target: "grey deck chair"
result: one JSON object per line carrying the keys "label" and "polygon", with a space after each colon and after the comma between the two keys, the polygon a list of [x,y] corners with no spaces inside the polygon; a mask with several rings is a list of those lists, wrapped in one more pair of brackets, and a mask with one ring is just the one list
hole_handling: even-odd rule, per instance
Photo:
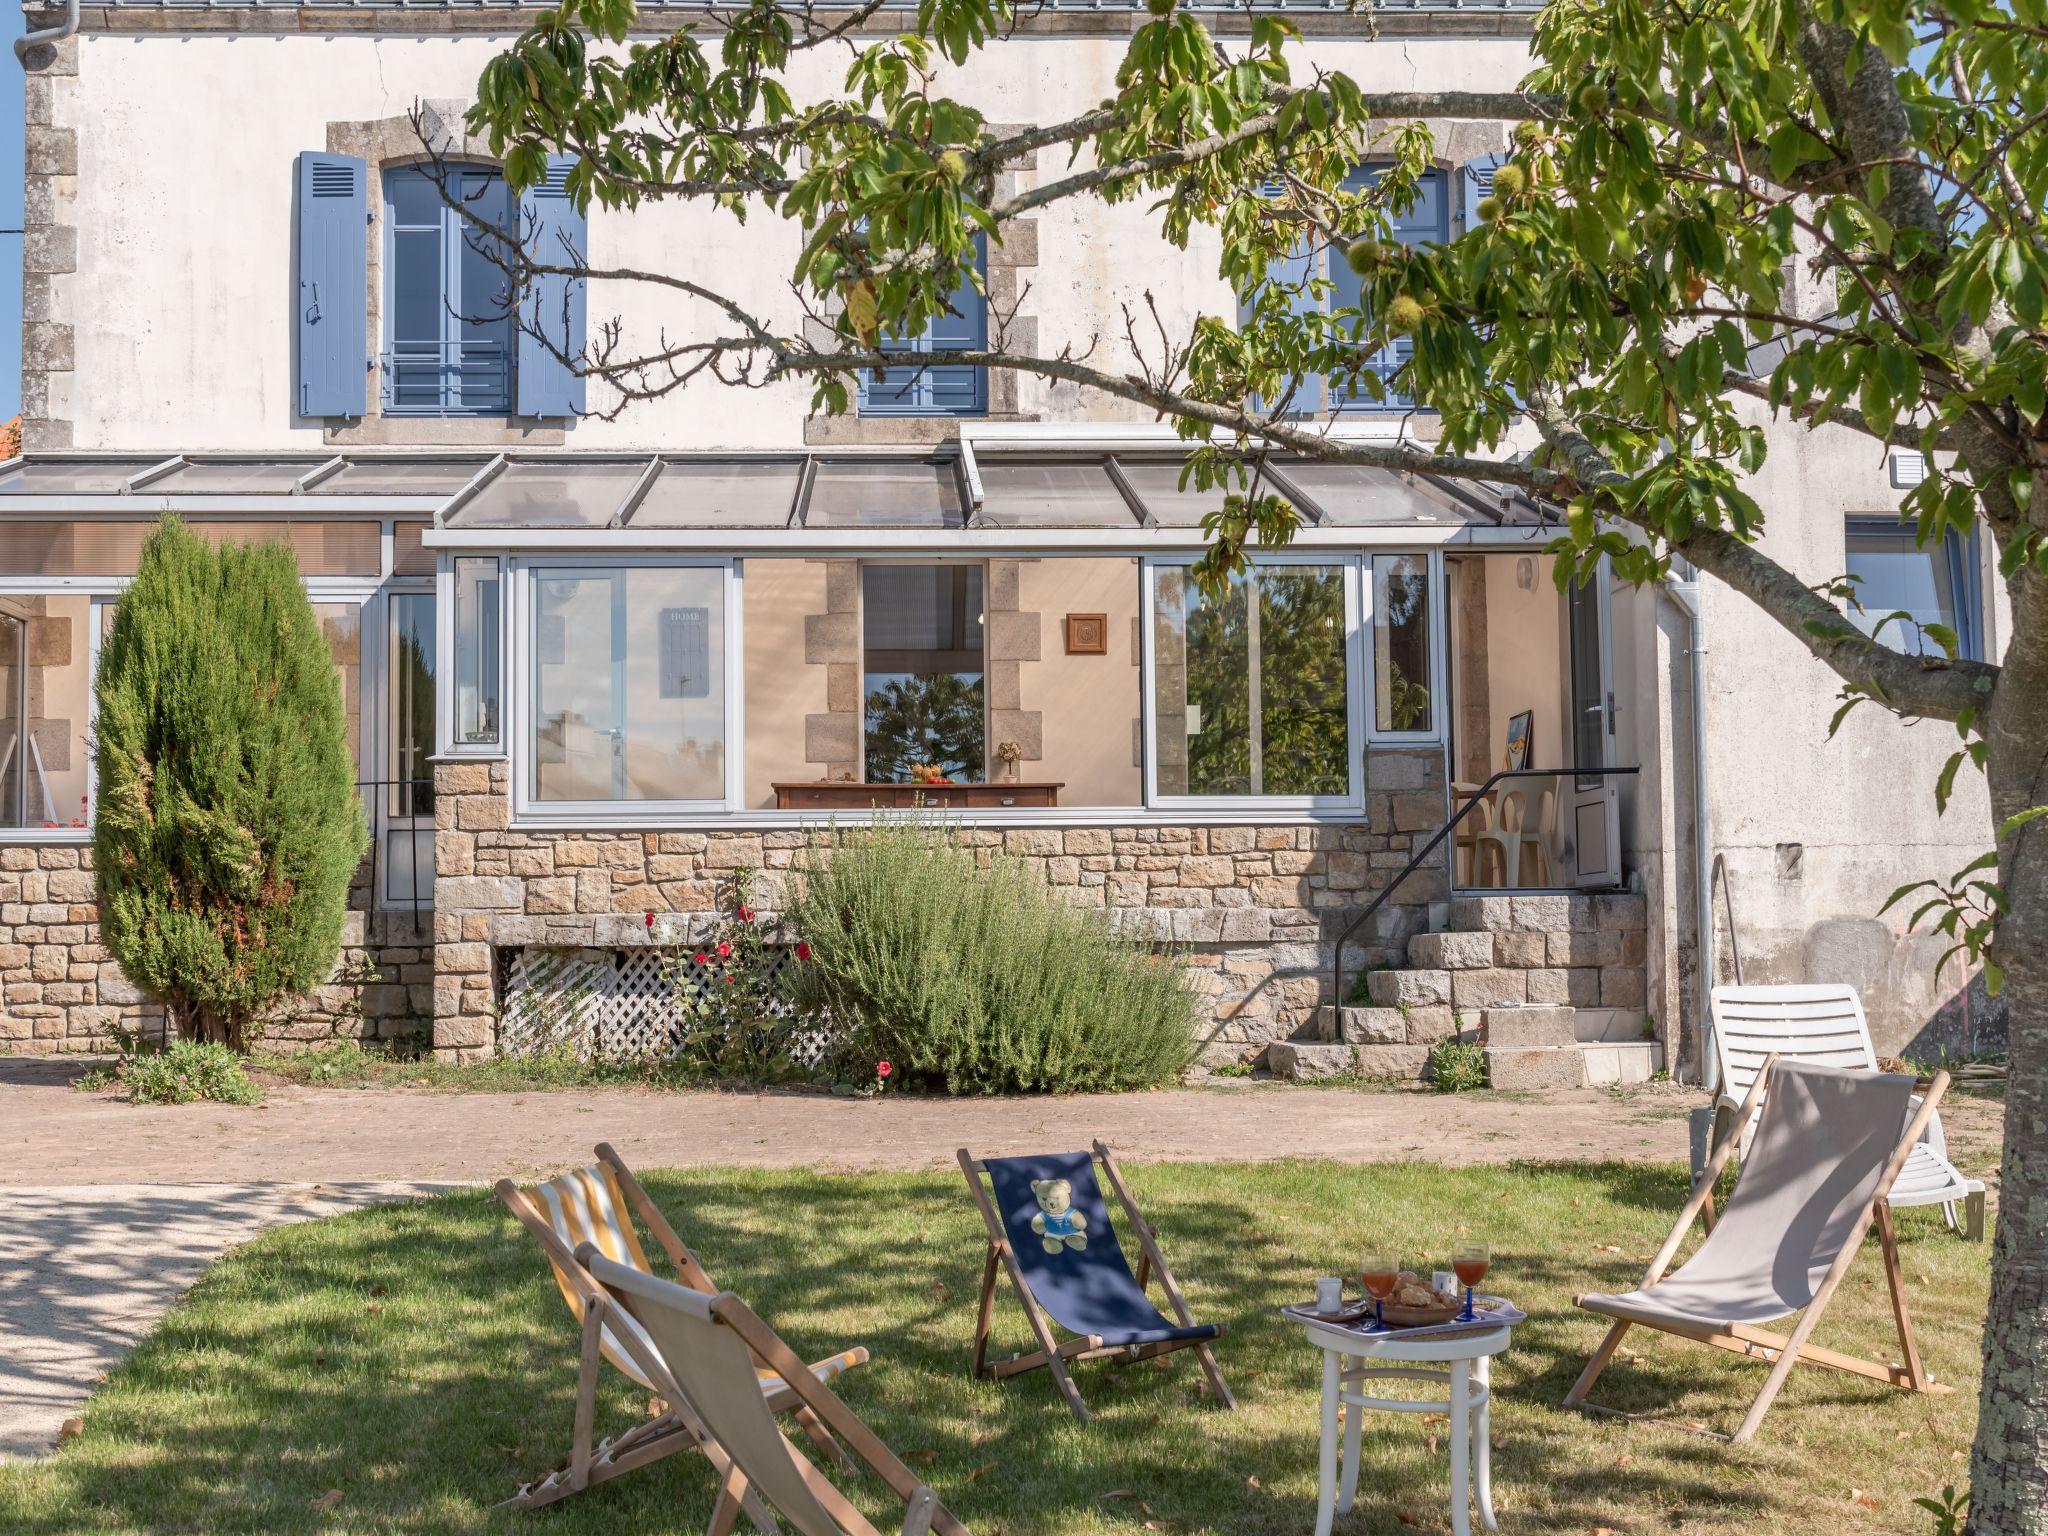
{"label": "grey deck chair", "polygon": [[[1737,1122],[1736,1111],[1766,1056],[1876,1071],[1878,1059],[1859,995],[1852,985],[1810,984],[1716,986],[1711,993],[1712,1036],[1720,1073],[1720,1096],[1714,1108],[1712,1144],[1731,1132],[1741,1135],[1740,1146],[1747,1147],[1755,1121]],[[1984,1239],[1985,1184],[1965,1177],[1948,1159],[1941,1118],[1935,1114],[1884,1201],[1893,1212],[1916,1206],[1939,1205],[1950,1228],[1976,1242]],[[1711,1198],[1704,1211],[1710,1229],[1716,1215]]]}
{"label": "grey deck chair", "polygon": [[706,1450],[725,1480],[709,1528],[710,1536],[726,1536],[743,1510],[765,1536],[775,1536],[777,1513],[805,1536],[880,1536],[876,1529],[782,1431],[758,1384],[757,1359],[776,1371],[812,1413],[887,1484],[906,1506],[901,1536],[971,1536],[889,1448],[811,1372],[779,1337],[732,1293],[695,1291],[606,1257],[591,1243],[577,1248],[575,1257],[613,1302],[629,1314],[673,1371],[674,1382],[706,1437]]}
{"label": "grey deck chair", "polygon": [[[1741,1123],[1762,1110],[1729,1205],[1697,1250],[1673,1273],[1666,1272],[1738,1140],[1725,1137],[1639,1287],[1621,1295],[1581,1294],[1576,1305],[1615,1320],[1564,1404],[1591,1407],[1586,1396],[1631,1326],[1639,1324],[1774,1364],[1770,1375],[1732,1439],[1751,1439],[1794,1364],[1803,1360],[1928,1394],[1948,1394],[1922,1368],[1908,1313],[1890,1211],[1884,1202],[1948,1085],[1947,1073],[1938,1074],[1915,1111],[1913,1077],[1769,1059],[1765,1062],[1740,1109]],[[1810,1336],[1875,1218],[1904,1364],[1881,1364],[1811,1345]],[[1789,1338],[1758,1326],[1800,1312]]]}

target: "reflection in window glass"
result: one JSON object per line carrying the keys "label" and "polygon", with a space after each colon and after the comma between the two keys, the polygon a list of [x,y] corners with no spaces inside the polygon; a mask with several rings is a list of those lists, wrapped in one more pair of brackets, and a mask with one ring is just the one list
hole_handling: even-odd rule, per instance
{"label": "reflection in window glass", "polygon": [[362,657],[360,604],[352,602],[323,602],[312,604],[322,637],[335,666],[341,687],[350,757],[359,769],[362,762],[361,745]]}
{"label": "reflection in window glass", "polygon": [[1432,731],[1433,727],[1428,557],[1419,554],[1373,556],[1373,614],[1375,649],[1375,727],[1382,732]]}
{"label": "reflection in window glass", "polygon": [[955,782],[983,782],[986,768],[983,621],[983,569],[978,565],[870,565],[863,567],[863,619],[866,777],[872,782],[910,783],[922,768]]}
{"label": "reflection in window glass", "polygon": [[1255,795],[1342,796],[1351,791],[1344,569],[1341,565],[1259,565],[1233,576],[1219,596],[1204,595],[1186,568],[1156,568],[1154,575],[1154,658],[1156,786],[1162,795],[1233,796]]}
{"label": "reflection in window glass", "polygon": [[0,608],[0,826],[18,827],[25,824],[23,754],[21,746],[26,715],[24,691],[26,639],[26,621],[20,616]]}
{"label": "reflection in window glass", "polygon": [[0,725],[0,821],[17,827],[42,828],[84,827],[89,823],[89,726],[91,715],[90,644],[91,598],[39,595],[7,598],[0,605]]}
{"label": "reflection in window glass", "polygon": [[[1951,531],[1925,546],[1919,544],[1915,525],[1888,518],[1851,517],[1846,524],[1847,575],[1857,579],[1856,594],[1862,609],[1848,615],[1858,629],[1907,654],[1944,655],[1940,640],[1926,632],[1925,625],[1943,626],[1955,635],[1960,656],[1982,659],[1981,583],[1978,576],[1976,535],[1966,539]],[[1890,617],[1903,611],[1912,622]]]}
{"label": "reflection in window glass", "polygon": [[638,566],[543,570],[534,573],[532,791],[536,800],[556,802],[659,801],[723,801],[726,781],[726,696],[724,571],[716,567]]}
{"label": "reflection in window glass", "polygon": [[396,781],[394,800],[398,816],[433,816],[434,687],[435,661],[434,599],[430,593],[395,594],[390,600],[393,618],[393,649],[390,661],[392,708],[392,777]]}
{"label": "reflection in window glass", "polygon": [[500,563],[495,557],[459,557],[454,561],[453,604],[455,745],[496,745],[500,741],[501,591]]}

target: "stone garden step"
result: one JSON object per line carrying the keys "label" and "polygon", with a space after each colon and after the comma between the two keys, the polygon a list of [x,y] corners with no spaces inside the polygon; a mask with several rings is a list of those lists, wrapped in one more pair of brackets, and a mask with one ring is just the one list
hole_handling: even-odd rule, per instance
{"label": "stone garden step", "polygon": [[1456,1011],[1446,1005],[1399,1007],[1348,1007],[1338,1010],[1324,1004],[1317,1017],[1316,1038],[1320,1041],[1335,1041],[1355,1045],[1433,1044],[1456,1035],[1460,1028]]}
{"label": "stone garden step", "polygon": [[1355,1048],[1344,1044],[1300,1041],[1276,1041],[1267,1046],[1268,1069],[1277,1077],[1298,1081],[1312,1081],[1348,1075],[1356,1070]]}
{"label": "stone garden step", "polygon": [[1575,1045],[1546,1047],[1487,1046],[1485,1052],[1489,1084],[1496,1089],[1544,1090],[1578,1088],[1587,1084],[1584,1050]]}
{"label": "stone garden step", "polygon": [[1368,975],[1368,990],[1373,1004],[1383,1007],[1444,1005],[1453,1002],[1451,973],[1443,970],[1412,969],[1375,971]]}
{"label": "stone garden step", "polygon": [[1450,931],[1418,934],[1409,940],[1407,953],[1410,965],[1423,970],[1469,970],[1487,968],[1494,966],[1494,933],[1482,931]]}
{"label": "stone garden step", "polygon": [[1576,1028],[1577,1010],[1569,1006],[1535,1006],[1520,1008],[1496,1008],[1484,1010],[1481,1016],[1487,1044],[1492,1047],[1522,1049],[1567,1047],[1578,1043]]}

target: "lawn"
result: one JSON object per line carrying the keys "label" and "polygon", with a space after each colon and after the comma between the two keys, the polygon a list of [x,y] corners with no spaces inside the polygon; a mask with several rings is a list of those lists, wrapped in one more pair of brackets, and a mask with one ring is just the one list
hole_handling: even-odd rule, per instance
{"label": "lawn", "polygon": [[[1204,1399],[1192,1357],[1077,1373],[1097,1420],[1073,1423],[1040,1372],[1001,1385],[970,1380],[966,1368],[982,1235],[958,1178],[753,1171],[650,1175],[649,1186],[714,1273],[812,1357],[863,1341],[876,1359],[841,1379],[842,1393],[980,1536],[1113,1532],[1307,1533],[1314,1520],[1318,1357],[1276,1313],[1372,1238],[1440,1263],[1462,1231],[1492,1238],[1499,1286],[1532,1314],[1496,1370],[1496,1494],[1504,1532],[1912,1532],[1931,1528],[1911,1500],[1964,1477],[1989,1250],[1952,1237],[1928,1211],[1901,1217],[1905,1262],[1928,1366],[1958,1394],[1923,1400],[1829,1372],[1796,1372],[1756,1443],[1733,1448],[1681,1430],[1581,1416],[1556,1408],[1600,1329],[1568,1306],[1573,1290],[1630,1286],[1684,1194],[1682,1171],[1617,1164],[1456,1168],[1271,1164],[1135,1165],[1126,1170],[1200,1316],[1230,1322],[1220,1361],[1244,1407],[1226,1414]],[[714,1491],[701,1459],[674,1458],[537,1514],[495,1513],[490,1506],[566,1452],[572,1412],[573,1336],[537,1249],[490,1196],[478,1191],[271,1232],[220,1263],[92,1401],[82,1434],[46,1463],[0,1468],[0,1532],[700,1532]],[[1732,1430],[1764,1368],[1641,1332],[1595,1394],[1611,1405]],[[1360,1500],[1337,1536],[1447,1530],[1443,1424],[1381,1415],[1370,1422]],[[1889,1312],[1873,1241],[1823,1325],[1820,1341],[1890,1359]],[[646,1405],[608,1373],[599,1429],[625,1429]],[[1005,1293],[996,1316],[1002,1351],[1025,1347],[1022,1316]],[[879,1521],[885,1504],[872,1477],[852,1491]]]}

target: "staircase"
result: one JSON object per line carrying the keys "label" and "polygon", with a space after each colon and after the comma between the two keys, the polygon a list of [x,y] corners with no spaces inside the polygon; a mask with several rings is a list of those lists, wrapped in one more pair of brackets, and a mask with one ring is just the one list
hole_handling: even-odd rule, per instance
{"label": "staircase", "polygon": [[1646,1034],[1645,901],[1638,893],[1609,895],[1467,896],[1431,905],[1429,930],[1409,938],[1404,965],[1365,973],[1370,1004],[1321,1008],[1310,1036],[1269,1045],[1267,1063],[1276,1076],[1300,1080],[1352,1076],[1425,1079],[1432,1047],[1450,1040],[1482,1044],[1492,1087],[1540,1090],[1644,1082],[1663,1067],[1662,1048]]}

